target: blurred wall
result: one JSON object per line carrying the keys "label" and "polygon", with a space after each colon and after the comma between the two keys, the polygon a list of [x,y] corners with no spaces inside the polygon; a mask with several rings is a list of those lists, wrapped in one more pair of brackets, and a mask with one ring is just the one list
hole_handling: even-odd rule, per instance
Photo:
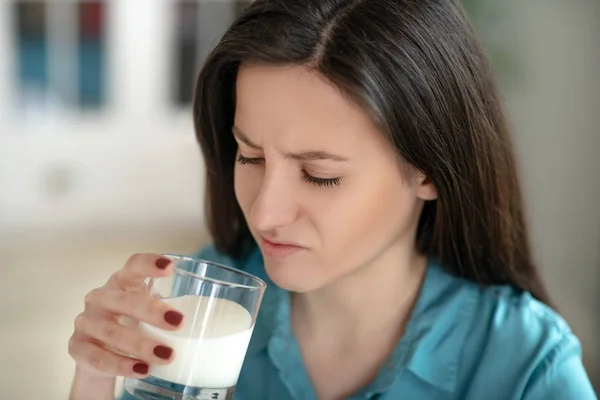
{"label": "blurred wall", "polygon": [[593,0],[553,1],[539,0],[518,1],[510,0],[515,18],[511,43],[521,60],[520,74],[514,83],[505,86],[506,101],[515,129],[515,138],[522,174],[522,179],[532,231],[535,254],[560,312],[564,315],[583,343],[584,361],[598,388],[600,384],[600,273],[600,171],[600,80],[597,75],[600,68],[600,2]]}

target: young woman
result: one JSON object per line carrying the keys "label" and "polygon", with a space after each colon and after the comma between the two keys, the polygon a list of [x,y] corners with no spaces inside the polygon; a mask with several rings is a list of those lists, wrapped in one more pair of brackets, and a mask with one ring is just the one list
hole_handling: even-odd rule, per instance
{"label": "young woman", "polygon": [[[530,254],[521,195],[507,125],[487,61],[458,0],[257,0],[237,19],[208,58],[199,74],[194,107],[196,128],[207,169],[207,216],[214,243],[197,256],[229,264],[266,279],[269,284],[235,395],[241,400],[360,399],[514,400],[596,399],[581,362],[581,346],[563,319],[553,311]],[[137,290],[146,277],[168,275],[173,266],[155,254],[134,255],[104,286],[89,293],[84,311],[77,319],[69,348],[78,366],[71,399],[111,399],[116,375],[145,377],[151,364],[167,364],[176,356],[171,350],[116,321],[123,314],[167,329],[177,329],[182,316]]]}

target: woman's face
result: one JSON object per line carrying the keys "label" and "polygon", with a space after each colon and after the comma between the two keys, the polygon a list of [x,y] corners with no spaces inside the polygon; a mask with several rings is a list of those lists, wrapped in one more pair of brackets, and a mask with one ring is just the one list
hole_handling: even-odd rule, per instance
{"label": "woman's face", "polygon": [[418,171],[403,179],[396,152],[361,109],[349,101],[333,86],[316,74],[299,67],[245,66],[240,69],[237,80],[235,117],[233,131],[239,147],[235,172],[235,193],[252,234],[261,248],[267,273],[274,283],[285,289],[298,292],[307,292],[322,288],[342,277],[377,262],[394,249],[402,248],[407,241],[413,241],[423,200],[435,198],[435,191]]}

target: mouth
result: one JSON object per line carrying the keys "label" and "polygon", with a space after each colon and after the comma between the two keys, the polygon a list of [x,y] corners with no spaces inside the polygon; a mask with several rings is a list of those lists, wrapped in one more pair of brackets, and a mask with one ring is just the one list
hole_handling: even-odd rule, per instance
{"label": "mouth", "polygon": [[264,255],[271,258],[282,259],[290,256],[301,251],[307,249],[303,247],[296,244],[291,243],[279,242],[273,242],[261,237],[260,240],[260,246],[262,250]]}

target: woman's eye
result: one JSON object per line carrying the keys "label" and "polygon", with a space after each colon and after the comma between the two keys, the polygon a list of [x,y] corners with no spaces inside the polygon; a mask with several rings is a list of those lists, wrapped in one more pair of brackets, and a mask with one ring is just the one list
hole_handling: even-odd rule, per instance
{"label": "woman's eye", "polygon": [[308,183],[321,187],[335,187],[339,186],[341,179],[342,178],[319,178],[312,176],[305,172],[303,172],[303,180],[307,182]]}
{"label": "woman's eye", "polygon": [[[303,170],[303,175],[302,179],[306,182],[319,187],[335,187],[340,185],[341,178],[322,178],[314,177]],[[259,164],[264,160],[261,158],[251,158],[245,157],[240,154],[237,158],[237,162],[243,165],[255,165]]]}
{"label": "woman's eye", "polygon": [[240,154],[237,159],[238,162],[243,165],[250,164],[258,164],[263,160],[260,158],[249,158],[245,157]]}

